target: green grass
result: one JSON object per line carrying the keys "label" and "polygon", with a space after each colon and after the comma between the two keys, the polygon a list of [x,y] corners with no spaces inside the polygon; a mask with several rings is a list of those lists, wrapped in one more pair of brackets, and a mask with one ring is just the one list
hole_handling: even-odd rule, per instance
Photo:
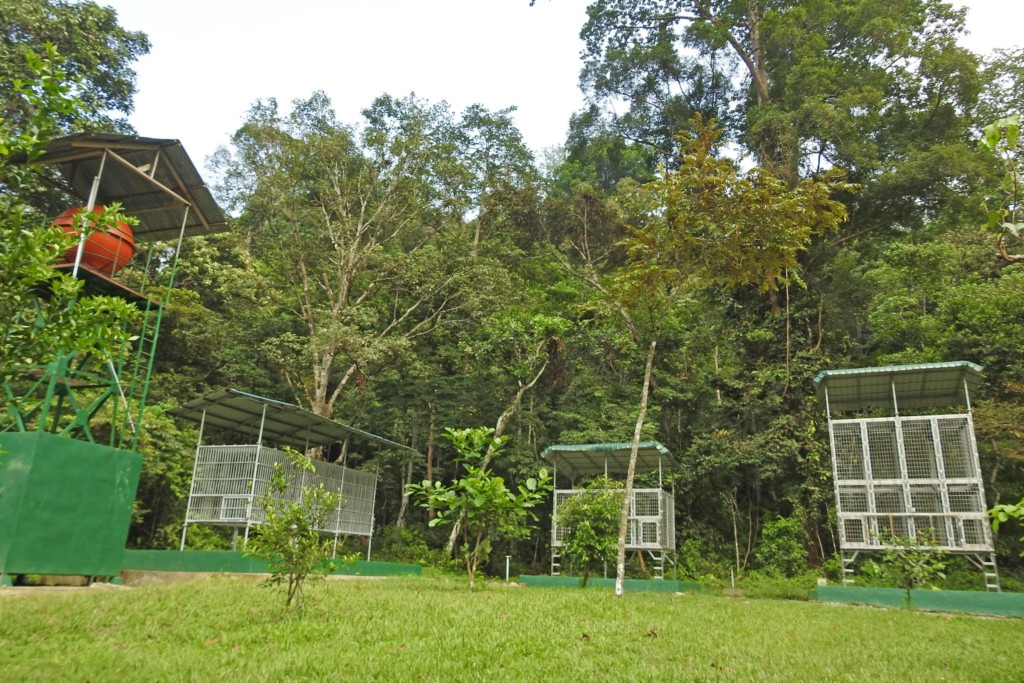
{"label": "green grass", "polygon": [[333,581],[315,586],[304,616],[284,614],[282,595],[252,579],[220,578],[177,585],[0,595],[0,679],[7,681],[280,681],[285,680],[492,681],[751,680],[1020,681],[1024,675],[1024,620],[993,619],[811,603],[634,592],[618,600],[607,590],[509,588],[493,584],[470,594],[461,579],[415,578]]}

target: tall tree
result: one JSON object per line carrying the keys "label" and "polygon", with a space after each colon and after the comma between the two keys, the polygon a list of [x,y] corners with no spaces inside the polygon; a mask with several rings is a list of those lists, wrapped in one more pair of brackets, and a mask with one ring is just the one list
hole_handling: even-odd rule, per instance
{"label": "tall tree", "polygon": [[799,267],[798,256],[814,236],[836,228],[846,217],[845,206],[829,197],[833,191],[847,187],[838,177],[819,181],[804,180],[791,190],[785,182],[760,167],[743,174],[729,161],[715,156],[720,130],[698,118],[693,121],[696,134],[681,137],[681,167],[638,189],[631,198],[630,213],[634,220],[624,244],[628,256],[625,266],[616,273],[608,296],[637,339],[646,346],[644,377],[626,480],[618,544],[616,594],[622,596],[625,567],[625,543],[638,448],[646,415],[656,350],[663,326],[679,303],[698,288],[713,284],[724,287],[753,286],[768,292],[796,277]]}
{"label": "tall tree", "polygon": [[963,31],[963,13],[938,0],[820,0],[776,3],[757,0],[597,0],[588,9],[589,18],[581,34],[586,43],[582,86],[599,103],[625,103],[625,111],[612,117],[627,138],[649,142],[671,159],[671,138],[694,112],[715,115],[735,127],[736,137],[765,166],[792,185],[801,175],[832,166],[845,167],[856,181],[869,174],[889,174],[894,166],[914,168],[907,154],[935,144],[956,141],[965,132],[959,118],[978,95],[977,59],[956,45],[956,36]]}
{"label": "tall tree", "polygon": [[386,116],[371,108],[371,122],[361,135],[338,122],[326,96],[319,92],[309,99],[295,102],[292,113],[284,117],[273,100],[255,104],[245,125],[233,136],[234,156],[224,151],[216,160],[225,173],[225,195],[242,213],[240,224],[251,234],[251,247],[280,300],[276,328],[260,346],[284,375],[299,402],[320,415],[330,416],[341,394],[393,360],[412,339],[428,333],[458,311],[467,280],[460,268],[466,261],[458,241],[446,237],[457,218],[439,201],[438,184],[447,179],[448,121],[444,111],[432,109],[415,100],[388,101]]}
{"label": "tall tree", "polygon": [[473,105],[463,112],[459,128],[459,149],[467,175],[464,190],[470,199],[469,210],[477,213],[473,223],[472,254],[477,254],[482,237],[498,225],[502,214],[515,209],[518,194],[535,194],[536,171],[532,154],[523,142],[520,133],[511,118],[514,107],[492,112],[479,105]]}

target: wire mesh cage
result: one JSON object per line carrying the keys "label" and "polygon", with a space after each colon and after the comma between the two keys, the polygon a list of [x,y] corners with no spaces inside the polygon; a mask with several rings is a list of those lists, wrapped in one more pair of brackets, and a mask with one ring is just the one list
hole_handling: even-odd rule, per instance
{"label": "wire mesh cage", "polygon": [[371,536],[373,531],[373,513],[377,475],[322,461],[313,461],[314,470],[310,472],[294,467],[285,453],[277,449],[252,445],[214,445],[198,447],[194,475],[186,512],[186,524],[200,523],[242,528],[258,525],[266,521],[261,502],[266,496],[276,466],[281,466],[291,485],[280,499],[300,503],[304,488],[322,485],[326,490],[340,494],[341,502],[318,530],[327,534]]}
{"label": "wire mesh cage", "polygon": [[916,539],[952,552],[992,552],[994,548],[987,524],[987,515],[970,415],[948,415],[830,420],[841,546],[847,550],[870,550],[884,547],[886,538],[894,536]]}

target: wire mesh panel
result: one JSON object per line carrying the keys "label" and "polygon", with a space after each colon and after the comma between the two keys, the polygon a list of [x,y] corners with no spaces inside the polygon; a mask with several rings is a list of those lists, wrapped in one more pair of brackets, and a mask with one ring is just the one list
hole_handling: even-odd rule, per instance
{"label": "wire mesh panel", "polygon": [[832,431],[833,439],[833,450],[835,461],[834,473],[837,480],[860,480],[865,479],[865,464],[861,426],[859,423],[853,424],[844,424],[840,423],[835,425]]}
{"label": "wire mesh panel", "polygon": [[227,521],[233,523],[241,521],[243,525],[249,517],[257,449],[256,445],[226,445],[215,447],[201,447],[196,454],[195,476],[192,483],[186,515],[186,522],[219,523]]}
{"label": "wire mesh panel", "polygon": [[891,479],[897,479],[901,477],[899,453],[895,421],[891,420],[871,420],[864,423],[867,434],[869,460],[870,464],[870,478],[878,480]]}
{"label": "wire mesh panel", "polygon": [[902,421],[902,432],[905,452],[908,477],[912,479],[934,479],[938,477],[937,456],[937,450],[933,439],[932,420],[920,420],[908,419]]}
{"label": "wire mesh panel", "polygon": [[341,503],[327,518],[320,531],[326,533],[371,536],[373,529],[373,510],[376,486],[376,475],[321,461],[313,461],[313,472],[308,472],[294,467],[285,453],[276,449],[249,445],[200,446],[197,450],[195,471],[186,512],[186,523],[202,523],[242,528],[260,524],[266,521],[261,502],[266,495],[276,467],[282,467],[290,485],[279,500],[299,502],[304,488],[322,486],[327,491],[340,493]]}
{"label": "wire mesh panel", "polygon": [[375,499],[376,481],[376,474],[344,468],[345,472],[345,478],[342,490],[343,506],[340,512],[338,532],[344,534],[371,536],[373,528],[373,511]]}
{"label": "wire mesh panel", "polygon": [[985,503],[970,415],[927,416],[830,420],[834,475],[841,548],[848,551],[881,549],[892,536],[920,539],[954,552],[994,552],[994,547],[987,523]]}
{"label": "wire mesh panel", "polygon": [[[632,494],[626,541],[626,549],[631,550],[675,550],[674,498],[671,494],[660,489],[633,489]],[[558,548],[564,544],[570,529],[557,523],[559,507],[570,498],[588,493],[583,489],[561,489],[554,492],[554,506],[552,518],[552,548]]]}
{"label": "wire mesh panel", "polygon": [[978,463],[974,447],[974,440],[973,429],[966,416],[956,416],[948,418],[941,418],[937,420],[939,438],[946,477],[952,479],[960,478],[965,479],[979,478]]}

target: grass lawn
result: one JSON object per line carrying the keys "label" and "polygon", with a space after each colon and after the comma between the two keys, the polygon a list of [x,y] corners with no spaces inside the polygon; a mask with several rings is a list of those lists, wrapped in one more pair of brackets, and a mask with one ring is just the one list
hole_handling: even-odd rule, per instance
{"label": "grass lawn", "polygon": [[304,616],[284,614],[282,594],[251,578],[217,578],[192,583],[124,589],[100,588],[0,595],[0,681],[271,681],[294,680],[470,681],[643,681],[768,680],[797,681],[1024,681],[1024,620],[982,618],[841,605],[636,592],[618,600],[606,590],[512,588],[491,584],[471,594],[458,579],[418,578],[331,581],[313,586]]}

